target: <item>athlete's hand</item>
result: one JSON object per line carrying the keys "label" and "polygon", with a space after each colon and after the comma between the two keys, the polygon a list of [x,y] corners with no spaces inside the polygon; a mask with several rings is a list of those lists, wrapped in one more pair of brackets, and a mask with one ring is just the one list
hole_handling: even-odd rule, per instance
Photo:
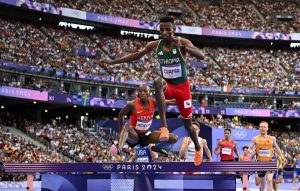
{"label": "athlete's hand", "polygon": [[220,151],[214,151],[215,155],[219,156],[220,155]]}

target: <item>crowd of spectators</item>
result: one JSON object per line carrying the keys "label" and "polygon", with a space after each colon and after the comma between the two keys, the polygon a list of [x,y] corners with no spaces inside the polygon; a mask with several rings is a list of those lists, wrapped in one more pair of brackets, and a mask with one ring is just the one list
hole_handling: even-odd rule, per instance
{"label": "crowd of spectators", "polygon": [[299,10],[298,4],[294,1],[266,0],[262,1],[258,0],[252,0],[252,1],[256,6],[259,11],[264,17],[266,20],[268,24],[266,29],[268,31],[284,32],[285,33],[292,32],[294,31],[293,24],[295,21],[282,21],[278,20],[276,16],[290,16],[295,17],[297,18]]}
{"label": "crowd of spectators", "polygon": [[[86,35],[82,32],[71,31],[63,28],[55,28],[48,26],[40,26],[30,23],[12,20],[0,19],[0,23],[3,27],[0,32],[3,37],[0,43],[1,59],[3,60],[25,65],[30,65],[49,70],[71,71],[81,73],[88,73],[98,75],[105,71],[95,63],[101,58],[104,58],[105,56],[95,43]],[[99,55],[95,58],[76,55],[75,50],[78,48],[91,48]]]}
{"label": "crowd of spectators", "polygon": [[[29,163],[44,162],[117,162],[116,158],[110,153],[110,149],[117,139],[118,134],[113,131],[105,131],[109,129],[100,128],[99,132],[93,133],[87,131],[88,125],[83,129],[77,125],[67,122],[61,122],[60,120],[54,119],[47,123],[33,122],[13,113],[7,112],[2,112],[0,115],[0,126],[12,126],[17,128],[24,132],[27,135],[45,146],[46,149],[39,148],[35,150],[36,146],[29,142],[29,147],[34,149],[33,156],[29,155],[29,159],[24,156],[24,160],[20,161],[19,159],[14,162],[27,162]],[[132,150],[126,143],[123,149],[123,160],[126,161],[132,156]],[[170,152],[170,156],[167,158],[163,158],[159,155],[156,161],[178,161],[178,154]],[[13,162],[10,158],[5,158],[4,162]],[[23,140],[19,135],[18,139]],[[0,143],[4,140],[0,138]],[[10,141],[5,136],[4,139]],[[0,136],[2,131],[0,130]]]}
{"label": "crowd of spectators", "polygon": [[233,129],[231,128],[238,129],[256,129],[258,128],[251,123],[247,122],[242,122],[241,118],[240,118],[236,116],[232,118],[228,117],[224,117],[220,114],[219,114],[215,116],[214,115],[208,116],[201,115],[196,117],[195,119],[200,122],[211,127],[218,128],[228,128]]}
{"label": "crowd of spectators", "polygon": [[[3,127],[6,126],[14,127],[18,124],[20,124],[20,118],[16,117],[16,115],[12,113],[6,112],[1,112],[0,115],[0,161],[3,163],[49,163],[66,162],[70,162],[70,160],[56,152],[57,151],[48,147],[43,147],[35,145],[34,143],[27,139],[10,131],[9,128]],[[26,175],[22,174],[8,174],[4,175],[0,175],[0,179],[3,180],[17,181],[26,179]]]}
{"label": "crowd of spectators", "polygon": [[30,135],[46,145],[50,148],[56,150],[76,162],[107,162],[115,160],[110,153],[109,149],[115,139],[115,134],[108,134],[104,131],[100,131],[97,135],[93,135],[86,131],[73,124],[61,123],[56,120],[52,120],[52,122],[44,124],[36,123],[26,123],[23,128]]}
{"label": "crowd of spectators", "polygon": [[146,6],[144,1],[142,0],[135,1],[117,0],[101,0],[79,1],[74,1],[48,0],[37,0],[37,2],[47,3],[53,5],[60,7],[66,7],[89,12],[96,13],[104,14],[113,16],[117,16],[126,18],[130,18],[147,21],[148,22],[155,21],[156,17],[155,16],[157,15],[153,14],[148,14],[149,12],[153,13],[153,10]]}
{"label": "crowd of spectators", "polygon": [[230,85],[231,87],[240,88],[278,90],[299,90],[299,83],[295,83],[292,74],[286,72],[284,66],[286,62],[291,63],[295,62],[294,56],[289,57],[285,56],[285,61],[276,58],[276,54],[272,51],[261,50],[255,49],[240,49],[218,48],[214,49],[210,48],[209,51],[217,61],[223,68],[220,70],[213,70],[211,75],[216,82],[221,85]]}
{"label": "crowd of spectators", "polygon": [[300,83],[300,60],[300,55],[299,51],[295,50],[288,51],[278,50],[276,51],[274,51],[274,56],[276,57],[276,61],[282,65],[283,66],[284,66],[289,76],[291,82],[292,81],[293,83],[293,87],[294,85],[295,89],[300,89],[299,85]]}
{"label": "crowd of spectators", "polygon": [[181,25],[196,26],[200,26],[200,24],[198,21],[198,16],[191,11],[184,2],[185,1],[175,0],[168,0],[164,1],[154,0],[146,0],[147,4],[151,7],[156,18],[156,21],[158,21],[160,17],[167,14],[168,11],[172,15],[175,20],[175,24]]}
{"label": "crowd of spectators", "polygon": [[[38,2],[48,3],[57,6],[65,7],[97,13],[136,19],[148,22],[149,23],[158,21],[160,17],[168,12],[173,12],[176,24],[183,25],[195,26],[225,29],[234,29],[255,31],[274,32],[274,31],[287,33],[299,28],[299,16],[298,12],[299,4],[294,1],[266,0],[268,1],[252,0],[251,1],[245,0],[224,0],[220,6],[215,4],[211,5],[201,4],[195,0],[175,1],[142,0],[136,1],[128,1],[122,0],[106,1],[108,0],[82,2],[78,1],[44,0],[38,0]],[[295,18],[290,21],[281,21],[276,19],[276,15],[290,15]]]}
{"label": "crowd of spectators", "polygon": [[283,154],[287,160],[287,163],[290,164],[294,164],[295,158],[297,154],[300,150],[299,141],[300,143],[300,136],[299,132],[278,132],[274,131],[273,130],[272,135],[276,137]]}
{"label": "crowd of spectators", "polygon": [[251,6],[253,6],[252,2],[247,0],[239,0],[223,1],[222,6],[216,5],[211,5],[207,6],[201,5],[195,2],[195,0],[188,0],[189,4],[193,9],[200,17],[200,26],[204,27],[224,29],[234,29],[254,31],[262,31],[264,25],[258,15]]}
{"label": "crowd of spectators", "polygon": [[[75,72],[79,74],[89,74],[101,76],[108,78],[112,76],[129,80],[140,81],[153,81],[159,74],[158,64],[155,59],[154,53],[145,56],[140,60],[134,63],[117,65],[106,70],[100,67],[99,63],[101,59],[109,57],[113,59],[126,55],[139,49],[144,46],[147,42],[141,39],[123,38],[110,36],[102,34],[88,34],[84,32],[76,31],[68,29],[49,26],[43,26],[11,20],[4,19],[0,19],[0,24],[5,27],[0,32],[3,36],[0,45],[1,59],[15,63],[34,66],[44,69],[62,70],[66,72]],[[217,48],[208,47],[203,50],[208,53],[205,61],[210,67],[205,71],[192,65],[188,65],[189,77],[193,85],[214,87],[219,86],[229,86],[233,88],[263,89],[274,90],[294,90],[299,91],[300,87],[297,71],[299,64],[299,53],[296,51],[278,50],[274,51],[268,51],[256,49],[247,49]],[[96,57],[82,56],[77,55],[73,50],[79,48],[88,48],[96,52]],[[193,61],[189,55],[187,61]]]}

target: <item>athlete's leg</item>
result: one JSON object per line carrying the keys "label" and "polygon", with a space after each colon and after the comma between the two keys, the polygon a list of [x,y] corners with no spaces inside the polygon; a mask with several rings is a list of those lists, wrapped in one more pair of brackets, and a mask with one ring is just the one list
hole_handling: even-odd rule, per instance
{"label": "athlete's leg", "polygon": [[242,181],[243,189],[244,191],[248,191],[248,177],[249,179],[248,173],[242,173]]}
{"label": "athlete's leg", "polygon": [[163,92],[164,92],[165,82],[162,78],[158,78],[154,80],[155,96],[158,109],[158,110],[160,117],[161,123],[162,129],[161,127],[160,141],[166,141],[169,139],[169,135],[168,128],[166,120],[166,109],[165,96]]}
{"label": "athlete's leg", "polygon": [[277,172],[273,173],[272,182],[273,187],[274,191],[276,191],[277,179],[278,181],[279,173],[277,169]]}
{"label": "athlete's leg", "polygon": [[265,191],[266,185],[266,172],[258,172],[256,178],[260,180],[256,180],[256,185],[259,185],[259,190],[261,191]]}
{"label": "athlete's leg", "polygon": [[197,166],[201,164],[203,159],[202,153],[199,151],[201,150],[200,145],[198,141],[198,136],[196,132],[192,127],[192,98],[190,88],[190,82],[188,81],[181,84],[176,85],[175,94],[174,96],[176,100],[176,103],[180,112],[181,116],[183,120],[184,126],[188,133],[195,146],[195,153],[194,164]]}
{"label": "athlete's leg", "polygon": [[295,188],[296,180],[297,176],[297,172],[295,171],[294,170],[293,180],[292,184],[293,182],[293,188]]}
{"label": "athlete's leg", "polygon": [[268,172],[266,175],[267,189],[267,191],[273,191],[273,172]]}
{"label": "athlete's leg", "polygon": [[259,186],[261,182],[260,178],[256,172],[255,175],[255,182],[256,186]]}
{"label": "athlete's leg", "polygon": [[123,128],[120,134],[118,145],[118,149],[121,151],[126,141],[127,141],[132,144],[137,144],[139,140],[137,132],[131,127],[130,126],[129,124],[125,124],[123,127]]}
{"label": "athlete's leg", "polygon": [[192,140],[195,145],[195,149],[196,151],[200,151],[200,145],[198,141],[198,135],[197,135],[195,130],[192,127],[192,118],[186,119],[183,118],[183,120],[184,126]]}
{"label": "athlete's leg", "polygon": [[157,152],[161,154],[165,157],[169,156],[168,155],[168,153],[166,149],[165,148],[172,144],[176,143],[178,140],[178,136],[174,134],[170,133],[169,136],[169,140],[167,141],[160,142],[159,139],[161,133],[158,131],[154,131],[148,136],[147,141],[147,143],[150,144],[156,144],[150,148],[152,149],[150,150]]}
{"label": "athlete's leg", "polygon": [[183,121],[185,129],[188,131],[189,135],[191,138],[195,146],[195,151],[196,149],[194,159],[194,165],[198,166],[202,163],[203,159],[203,156],[200,150],[201,150],[200,145],[198,141],[198,135],[197,135],[195,130],[192,127],[192,121],[191,117],[190,119],[184,119],[183,117]]}
{"label": "athlete's leg", "polygon": [[168,134],[170,135],[170,137],[168,141],[163,141],[163,142],[159,140],[159,139],[161,132],[159,131],[152,131],[150,135],[148,136],[147,141],[148,144],[153,144],[168,143],[169,145],[172,144],[176,143],[178,140],[178,136],[172,133]]}
{"label": "athlete's leg", "polygon": [[276,182],[278,181],[273,181],[273,187],[274,191],[278,191],[279,185],[280,184]]}
{"label": "athlete's leg", "polygon": [[260,179],[260,188],[259,186],[260,191],[265,191],[266,185],[266,176],[262,177]]}
{"label": "athlete's leg", "polygon": [[197,135],[195,130],[192,127],[192,98],[190,90],[190,84],[188,80],[187,82],[180,84],[176,85],[175,94],[174,96],[176,100],[176,103],[180,112],[181,116],[183,120],[184,126],[192,140],[195,146],[195,150],[198,151],[200,151],[200,145],[198,141],[198,135]]}
{"label": "athlete's leg", "polygon": [[272,180],[272,184],[274,191],[277,191],[277,180],[273,178]]}
{"label": "athlete's leg", "polygon": [[278,175],[278,177],[276,181],[274,182],[276,183],[274,187],[274,184],[273,187],[275,191],[279,190],[280,183],[282,183],[283,179],[283,171],[281,171]]}

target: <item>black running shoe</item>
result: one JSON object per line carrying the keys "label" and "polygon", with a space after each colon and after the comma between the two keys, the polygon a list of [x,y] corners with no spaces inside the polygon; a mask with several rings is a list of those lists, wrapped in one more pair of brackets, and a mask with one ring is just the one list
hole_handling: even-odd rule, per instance
{"label": "black running shoe", "polygon": [[165,149],[161,148],[158,148],[154,146],[153,147],[152,145],[151,150],[160,154],[162,155],[160,156],[167,157],[168,157],[168,153]]}

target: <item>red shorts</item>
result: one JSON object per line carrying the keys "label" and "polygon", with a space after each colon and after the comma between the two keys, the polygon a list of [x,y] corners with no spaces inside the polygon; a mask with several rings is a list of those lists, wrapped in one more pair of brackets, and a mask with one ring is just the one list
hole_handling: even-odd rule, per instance
{"label": "red shorts", "polygon": [[166,90],[164,93],[165,97],[167,100],[174,99],[176,100],[176,103],[182,118],[187,119],[193,118],[192,117],[192,98],[190,88],[190,81],[186,81],[186,82],[179,84],[173,84],[166,82]]}

